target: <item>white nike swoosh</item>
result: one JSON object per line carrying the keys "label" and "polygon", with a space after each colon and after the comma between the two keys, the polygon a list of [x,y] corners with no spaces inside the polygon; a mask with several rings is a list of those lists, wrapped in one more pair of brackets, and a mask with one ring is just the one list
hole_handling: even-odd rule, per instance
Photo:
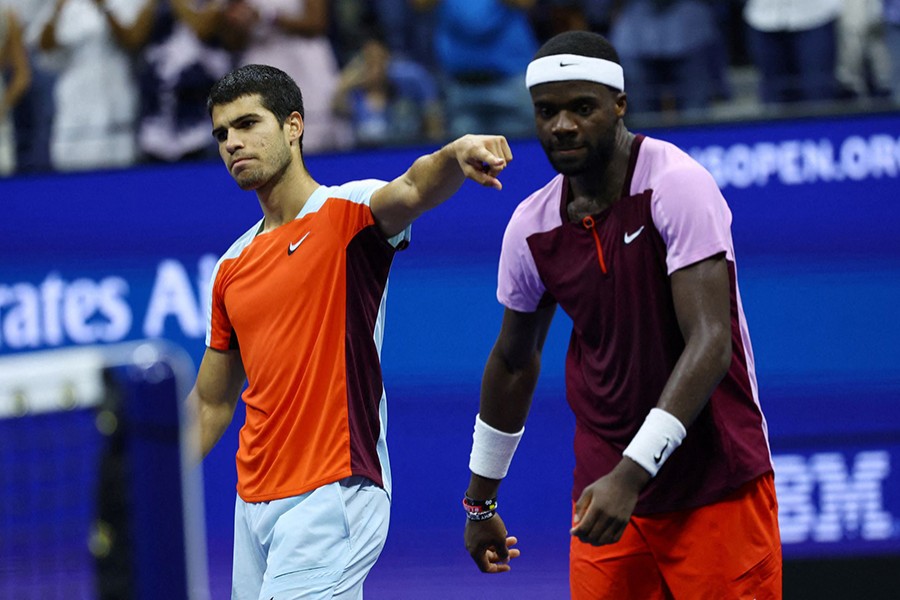
{"label": "white nike swoosh", "polygon": [[659,453],[654,455],[654,459],[655,463],[659,464],[662,459],[664,453],[668,446],[670,441],[667,435],[666,438],[666,442],[664,446],[659,452]]}
{"label": "white nike swoosh", "polygon": [[639,229],[632,233],[625,233],[624,238],[624,243],[629,244],[636,238],[641,234],[645,227],[641,226]]}
{"label": "white nike swoosh", "polygon": [[307,238],[311,231],[309,231],[301,238],[296,242],[289,244],[288,255],[292,254],[303,242]]}

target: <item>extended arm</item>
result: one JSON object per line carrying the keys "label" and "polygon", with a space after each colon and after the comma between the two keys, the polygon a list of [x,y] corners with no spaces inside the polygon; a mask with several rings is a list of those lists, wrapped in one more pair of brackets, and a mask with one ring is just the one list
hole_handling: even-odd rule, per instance
{"label": "extended arm", "polygon": [[10,9],[7,13],[8,33],[5,48],[0,47],[0,68],[6,67],[11,71],[12,75],[7,85],[5,93],[0,99],[0,120],[17,105],[22,96],[30,86],[32,74],[19,23],[14,13]]}
{"label": "extended arm", "polygon": [[104,15],[112,31],[114,37],[121,47],[127,51],[134,52],[142,48],[148,39],[153,27],[157,8],[157,0],[146,0],[135,21],[129,26],[123,25],[109,8],[104,0],[95,0],[97,7]]}
{"label": "extended arm", "polygon": [[337,88],[332,99],[332,111],[339,116],[347,117],[351,117],[353,110],[351,98],[351,92],[362,87],[366,80],[369,70],[369,66],[363,54],[358,52],[347,64],[341,71]]}
{"label": "extended arm", "polygon": [[329,3],[325,0],[307,0],[304,4],[304,11],[302,17],[294,17],[278,14],[274,16],[274,24],[286,32],[308,37],[322,36],[328,34],[329,12]]}
{"label": "extended arm", "polygon": [[[540,371],[541,353],[555,309],[555,305],[529,313],[521,313],[509,309],[505,310],[500,333],[487,361],[482,382],[480,409],[480,419],[494,429],[507,433],[520,432],[524,426]],[[498,514],[483,521],[467,521],[465,535],[466,547],[481,571],[492,573],[509,570],[508,559],[518,553],[507,549],[516,539],[507,537],[507,531]],[[466,494],[470,498],[483,500],[496,498],[501,481],[472,473]]]}
{"label": "extended arm", "polygon": [[384,234],[391,237],[401,232],[421,214],[449,199],[462,185],[466,178],[499,190],[503,188],[497,177],[512,159],[512,153],[506,140],[503,136],[466,135],[446,145],[434,153],[418,158],[405,173],[378,190],[373,194],[370,204],[375,219]]}
{"label": "extended arm", "polygon": [[199,457],[205,457],[211,450],[231,423],[239,396],[245,382],[246,377],[239,351],[235,350],[224,352],[207,348],[199,369],[196,382],[188,397],[189,406],[193,407],[196,413],[194,440],[199,443]]}
{"label": "extended arm", "polygon": [[[685,347],[660,396],[657,406],[689,428],[728,369],[731,361],[730,287],[727,263],[723,255],[718,255],[674,272],[671,277],[674,306]],[[583,541],[596,545],[613,543],[619,540],[632,513],[640,492],[651,478],[650,473],[630,458],[623,457],[611,473],[586,488],[576,505],[575,526],[571,533]]]}
{"label": "extended arm", "polygon": [[170,4],[175,15],[179,20],[187,25],[199,38],[205,42],[212,40],[222,26],[222,10],[217,2],[205,2],[198,7],[190,0],[171,0]]}
{"label": "extended arm", "polygon": [[47,52],[55,50],[59,47],[56,32],[56,28],[59,17],[67,0],[55,0],[54,7],[51,16],[42,29],[39,41],[39,46],[41,50]]}

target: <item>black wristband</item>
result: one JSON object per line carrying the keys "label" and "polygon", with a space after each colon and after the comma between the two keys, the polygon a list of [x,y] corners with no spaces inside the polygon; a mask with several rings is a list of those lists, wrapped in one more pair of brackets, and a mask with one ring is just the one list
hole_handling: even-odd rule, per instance
{"label": "black wristband", "polygon": [[498,504],[496,498],[485,500],[475,500],[466,495],[463,499],[462,503],[468,520],[475,521],[483,521],[489,519],[495,515]]}

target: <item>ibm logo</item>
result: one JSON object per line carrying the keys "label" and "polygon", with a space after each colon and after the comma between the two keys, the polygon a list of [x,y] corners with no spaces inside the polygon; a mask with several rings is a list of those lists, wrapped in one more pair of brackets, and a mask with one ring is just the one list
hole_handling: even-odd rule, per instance
{"label": "ibm logo", "polygon": [[859,453],[852,457],[852,469],[848,469],[847,457],[840,453],[817,453],[808,457],[800,455],[778,455],[774,457],[782,542],[786,544],[805,542],[837,542],[850,539],[885,540],[900,535],[900,530],[895,529],[894,518],[884,507],[882,487],[890,472],[890,454],[886,451],[868,451]]}

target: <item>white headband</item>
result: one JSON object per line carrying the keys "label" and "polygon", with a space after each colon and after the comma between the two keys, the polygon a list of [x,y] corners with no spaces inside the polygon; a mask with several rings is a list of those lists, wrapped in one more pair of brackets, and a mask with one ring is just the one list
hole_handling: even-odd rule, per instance
{"label": "white headband", "polygon": [[624,74],[621,65],[608,60],[569,54],[559,54],[542,57],[533,61],[528,65],[526,73],[526,84],[528,88],[544,83],[566,81],[583,80],[603,84],[619,90],[624,91]]}

